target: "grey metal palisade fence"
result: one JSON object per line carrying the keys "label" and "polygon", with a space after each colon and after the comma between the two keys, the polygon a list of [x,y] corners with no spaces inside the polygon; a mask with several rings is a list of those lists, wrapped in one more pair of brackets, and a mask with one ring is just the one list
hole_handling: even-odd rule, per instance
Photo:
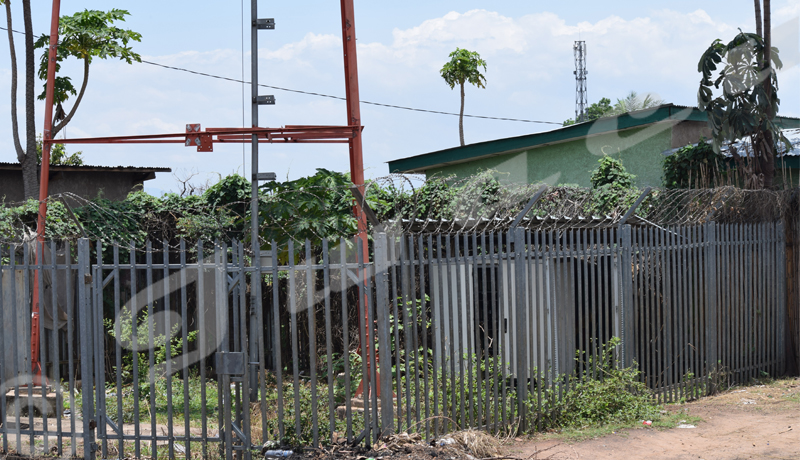
{"label": "grey metal palisade fence", "polygon": [[[372,443],[389,432],[416,431],[428,440],[450,431],[473,427],[500,433],[536,430],[548,416],[548,399],[563,397],[572,376],[595,376],[602,347],[614,337],[622,339],[616,354],[617,365],[636,366],[656,398],[666,402],[699,397],[722,385],[785,372],[788,334],[784,229],[781,223],[727,225],[711,223],[690,226],[575,228],[544,230],[513,228],[503,232],[419,235],[374,233],[370,249],[345,240],[272,246],[259,261],[250,260],[241,242],[134,246],[48,243],[50,257],[37,266],[29,245],[0,246],[0,321],[4,326],[0,349],[2,451],[110,457],[249,457],[266,442],[319,445],[341,440]],[[42,366],[48,386],[31,386],[29,302],[36,288],[52,321],[41,323]],[[33,286],[34,271],[40,271],[40,286]],[[260,302],[250,305],[251,291]]]}

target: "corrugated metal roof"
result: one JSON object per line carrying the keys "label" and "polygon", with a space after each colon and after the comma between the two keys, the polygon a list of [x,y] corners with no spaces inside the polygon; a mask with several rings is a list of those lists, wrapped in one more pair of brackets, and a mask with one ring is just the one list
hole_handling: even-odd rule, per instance
{"label": "corrugated metal roof", "polygon": [[[707,115],[695,107],[672,104],[665,104],[656,107],[562,127],[548,131],[475,143],[388,161],[389,173],[419,173],[431,168],[471,161],[481,158],[512,153],[610,132],[620,131],[666,121],[698,121],[707,122]],[[800,119],[796,118],[778,116],[777,121],[788,127],[800,127]]]}
{"label": "corrugated metal roof", "polygon": [[[167,167],[149,167],[127,166],[108,166],[86,165],[50,165],[50,171],[72,171],[95,172],[124,172],[139,173],[172,172],[171,168]],[[20,170],[22,166],[18,163],[4,162],[0,162],[0,170]]]}

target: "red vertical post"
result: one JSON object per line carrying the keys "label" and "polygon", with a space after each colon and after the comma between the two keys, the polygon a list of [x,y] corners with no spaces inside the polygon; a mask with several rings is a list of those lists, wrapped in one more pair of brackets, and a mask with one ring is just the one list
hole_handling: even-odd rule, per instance
{"label": "red vertical post", "polygon": [[[341,0],[341,13],[346,96],[348,125],[360,127],[356,131],[356,135],[349,140],[349,153],[351,177],[352,183],[359,188],[363,196],[366,196],[364,185],[364,172],[362,152],[362,144],[360,106],[357,59],[357,49],[353,0]],[[358,221],[358,233],[356,237],[356,244],[361,241],[363,249],[363,263],[368,263],[369,259],[366,215],[362,211],[359,206],[354,206],[354,213]],[[370,331],[369,296],[367,293],[364,300],[365,309],[363,313],[366,327],[365,342],[361,344],[362,355],[369,369],[370,365],[369,356]],[[356,392],[356,396],[363,393],[363,378]],[[368,270],[358,275],[362,281],[366,281]],[[380,396],[380,389],[377,385],[377,396]],[[376,378],[378,382],[376,369]]]}
{"label": "red vertical post", "polygon": [[[360,107],[355,29],[353,0],[341,0],[345,83],[347,107],[348,126],[361,126]],[[361,133],[359,129],[356,136],[349,140],[351,181],[360,188],[363,195],[364,175]],[[366,217],[360,212],[355,212],[359,222],[359,236],[366,243]]]}
{"label": "red vertical post", "polygon": [[[54,87],[56,67],[60,8],[60,0],[53,0],[52,7],[51,25],[46,89],[45,110],[40,181],[39,200],[39,209],[37,227],[37,265],[42,265],[47,205],[49,178],[49,165],[51,148],[54,92]],[[34,285],[31,324],[31,358],[32,368],[38,380],[41,375],[39,340],[40,304],[39,294],[40,270],[37,269],[34,274]]]}

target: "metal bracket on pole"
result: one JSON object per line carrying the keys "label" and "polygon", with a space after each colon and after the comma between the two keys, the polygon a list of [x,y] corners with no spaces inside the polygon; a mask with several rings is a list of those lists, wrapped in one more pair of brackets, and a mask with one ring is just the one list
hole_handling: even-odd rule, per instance
{"label": "metal bracket on pole", "polygon": [[254,173],[253,176],[253,181],[275,181],[277,177],[275,172],[264,172],[262,173]]}
{"label": "metal bracket on pole", "polygon": [[259,105],[275,105],[275,96],[273,95],[261,95],[256,97],[254,102]]}
{"label": "metal bracket on pole", "polygon": [[257,19],[254,21],[254,25],[257,29],[264,30],[275,30],[275,22],[274,18],[263,18],[261,19]]}
{"label": "metal bracket on pole", "polygon": [[643,193],[639,196],[635,202],[629,209],[619,222],[617,227],[620,229],[634,213],[637,208],[639,207],[646,197],[651,193],[652,187],[646,187]]}
{"label": "metal bracket on pole", "polygon": [[538,191],[534,195],[525,206],[521,212],[517,216],[511,225],[511,228],[515,228],[519,225],[524,217],[529,213],[533,206],[541,197],[547,189],[549,187],[546,185],[542,185]]}

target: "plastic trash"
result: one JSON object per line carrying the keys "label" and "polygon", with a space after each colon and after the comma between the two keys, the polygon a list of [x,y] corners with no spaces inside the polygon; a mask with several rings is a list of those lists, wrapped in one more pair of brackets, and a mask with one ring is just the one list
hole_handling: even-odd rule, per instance
{"label": "plastic trash", "polygon": [[652,421],[648,420],[644,420],[643,419],[642,424],[646,426],[650,426],[652,425]]}
{"label": "plastic trash", "polygon": [[262,447],[262,452],[280,447],[279,443],[277,441],[271,440],[267,440]]}
{"label": "plastic trash", "polygon": [[689,424],[681,424],[677,426],[677,428],[686,429],[691,429],[696,428],[696,426]]}
{"label": "plastic trash", "polygon": [[452,438],[443,438],[439,440],[438,444],[441,448],[442,447],[450,445],[455,444],[455,440]]}
{"label": "plastic trash", "polygon": [[264,453],[265,458],[283,458],[291,456],[294,452],[290,450],[269,450]]}

